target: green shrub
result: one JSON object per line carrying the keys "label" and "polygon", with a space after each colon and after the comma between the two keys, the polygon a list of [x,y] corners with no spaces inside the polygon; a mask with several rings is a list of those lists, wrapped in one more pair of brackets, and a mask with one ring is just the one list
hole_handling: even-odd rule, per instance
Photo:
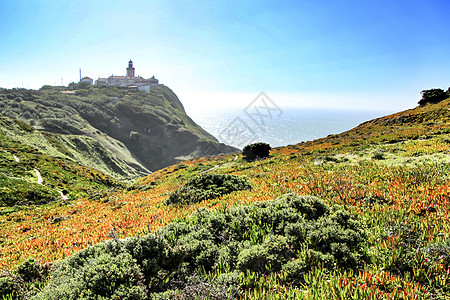
{"label": "green shrub", "polygon": [[331,254],[339,265],[351,267],[355,267],[359,264],[363,254],[356,250],[358,246],[362,244],[363,240],[363,236],[359,227],[359,224],[351,218],[348,212],[339,209],[327,218],[322,218],[317,222],[308,224],[307,235],[307,240],[310,241],[312,248],[325,254]]}
{"label": "green shrub", "polygon": [[14,295],[16,291],[16,287],[14,283],[14,278],[10,276],[5,274],[6,275],[0,275],[0,297],[3,299],[10,299],[5,297]]}
{"label": "green shrub", "polygon": [[271,149],[270,145],[266,143],[263,143],[259,142],[261,143],[256,143],[248,145],[244,147],[242,152],[244,159],[248,161],[252,161],[259,158],[264,158],[269,157],[269,152]]}
{"label": "green shrub", "polygon": [[421,92],[422,96],[422,99],[417,103],[422,106],[429,103],[437,103],[450,97],[450,95],[442,89],[438,88],[433,88],[435,89],[424,90]]}
{"label": "green shrub", "polygon": [[266,272],[266,265],[268,268],[269,262],[267,258],[268,254],[267,249],[261,245],[254,245],[244,249],[239,253],[238,259],[237,268],[241,271],[249,270],[257,272]]}
{"label": "green shrub", "polygon": [[173,254],[167,244],[167,242],[160,238],[154,235],[149,235],[142,237],[137,237],[126,239],[122,245],[125,251],[131,254],[138,264],[146,279],[157,275],[161,268],[165,269],[169,269],[178,264],[173,259]]}
{"label": "green shrub", "polygon": [[201,201],[218,197],[228,194],[234,191],[245,190],[251,189],[251,184],[246,178],[234,175],[222,174],[202,174],[191,179],[184,185],[171,194],[166,201],[166,204],[187,204],[196,203]]}
{"label": "green shrub", "polygon": [[377,160],[384,160],[385,158],[383,154],[384,153],[379,152],[376,152],[372,157],[372,159]]}
{"label": "green shrub", "polygon": [[296,259],[289,261],[283,265],[283,267],[282,271],[288,274],[286,280],[289,282],[297,282],[302,281],[303,277],[303,274],[308,270],[307,265],[305,261],[300,259]]}
{"label": "green shrub", "polygon": [[211,270],[218,254],[218,248],[214,240],[214,237],[208,229],[203,227],[198,227],[197,230],[191,230],[187,233],[178,239],[178,245],[182,245],[182,247],[179,247],[179,254],[183,257],[183,261],[186,267],[189,267],[193,270],[201,265],[205,270]]}
{"label": "green shrub", "polygon": [[79,298],[92,299],[146,299],[146,289],[143,283],[143,276],[136,262],[129,253],[121,253],[114,255],[111,253],[105,252],[93,257],[86,259],[83,264],[75,268],[70,266],[70,264],[63,264],[58,275],[52,278],[44,291],[32,299],[75,299]]}
{"label": "green shrub", "polygon": [[[364,236],[359,223],[352,218],[349,213],[337,207],[328,207],[319,198],[289,194],[275,200],[234,207],[225,210],[215,211],[200,208],[188,219],[174,222],[147,236],[108,241],[82,250],[63,261],[52,275],[46,287],[33,299],[73,299],[82,296],[88,299],[190,299],[213,297],[237,296],[240,272],[254,272],[265,275],[281,270],[289,273],[293,284],[302,282],[304,273],[320,265],[332,269],[337,267],[348,268],[359,268],[362,256]],[[209,278],[207,274],[217,274]]]}
{"label": "green shrub", "polygon": [[23,281],[28,282],[32,282],[38,280],[42,280],[43,278],[42,269],[40,263],[36,261],[33,259],[29,259],[24,262],[18,266],[17,272],[23,280]]}
{"label": "green shrub", "polygon": [[152,295],[152,300],[167,300],[180,299],[178,300],[190,299],[194,300],[199,299],[235,299],[238,292],[236,286],[238,277],[234,273],[226,279],[237,277],[236,281],[232,286],[222,282],[222,278],[218,278],[218,280],[208,281],[196,275],[190,277],[183,283],[179,282],[176,289],[171,290],[161,293],[156,293]]}
{"label": "green shrub", "polygon": [[48,275],[50,264],[41,265],[39,262],[29,258],[28,260],[19,265],[16,272],[8,272],[0,274],[0,299],[26,299],[35,294],[38,289],[44,285]]}
{"label": "green shrub", "polygon": [[269,235],[262,244],[253,245],[248,248],[244,248],[239,254],[236,268],[241,271],[245,271],[249,270],[254,272],[265,273],[269,273],[275,271],[279,271],[284,264],[292,257],[292,253],[286,238],[282,236]]}
{"label": "green shrub", "polygon": [[310,196],[302,196],[300,197],[294,194],[287,194],[279,197],[278,199],[281,203],[283,201],[287,203],[285,204],[294,208],[298,211],[307,219],[311,220],[315,220],[329,213],[329,209],[322,200],[316,197]]}

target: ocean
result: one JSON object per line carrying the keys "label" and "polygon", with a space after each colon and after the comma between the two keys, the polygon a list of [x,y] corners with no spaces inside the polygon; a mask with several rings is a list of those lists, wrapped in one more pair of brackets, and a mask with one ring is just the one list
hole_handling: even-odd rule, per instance
{"label": "ocean", "polygon": [[338,110],[322,109],[300,108],[285,108],[281,109],[277,107],[269,109],[260,106],[259,108],[239,109],[228,109],[188,112],[189,116],[199,125],[218,139],[219,141],[242,149],[245,145],[257,142],[263,142],[267,143],[272,147],[276,147],[296,144],[305,141],[313,140],[327,136],[331,134],[337,134],[353,128],[362,123],[369,120],[387,115],[393,112],[386,111]]}

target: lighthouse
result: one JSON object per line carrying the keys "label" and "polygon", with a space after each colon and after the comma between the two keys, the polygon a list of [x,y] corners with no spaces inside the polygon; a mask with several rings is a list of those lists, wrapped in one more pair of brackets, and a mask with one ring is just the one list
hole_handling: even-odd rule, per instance
{"label": "lighthouse", "polygon": [[126,73],[127,75],[125,76],[130,77],[135,77],[135,68],[133,67],[133,63],[131,59],[130,60],[128,64],[128,68],[126,69],[127,73]]}

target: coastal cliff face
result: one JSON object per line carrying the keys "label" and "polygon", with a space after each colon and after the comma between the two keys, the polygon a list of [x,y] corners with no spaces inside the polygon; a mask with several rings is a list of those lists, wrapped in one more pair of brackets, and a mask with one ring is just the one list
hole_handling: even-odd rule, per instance
{"label": "coastal cliff face", "polygon": [[20,120],[38,129],[38,133],[45,133],[39,140],[22,137],[17,137],[23,142],[50,152],[57,156],[75,161],[80,164],[95,168],[118,179],[133,179],[186,159],[208,155],[237,152],[238,149],[218,142],[214,137],[199,126],[187,115],[182,104],[176,95],[167,87],[156,87],[149,93],[118,87],[106,87],[84,86],[70,91],[62,87],[45,86],[39,90],[13,89],[0,89],[0,113],[8,117]]}

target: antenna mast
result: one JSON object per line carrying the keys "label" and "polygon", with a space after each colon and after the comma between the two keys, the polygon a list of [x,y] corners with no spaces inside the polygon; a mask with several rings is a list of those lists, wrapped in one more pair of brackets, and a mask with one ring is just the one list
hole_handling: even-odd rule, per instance
{"label": "antenna mast", "polygon": [[79,70],[79,81],[81,81],[81,67]]}

